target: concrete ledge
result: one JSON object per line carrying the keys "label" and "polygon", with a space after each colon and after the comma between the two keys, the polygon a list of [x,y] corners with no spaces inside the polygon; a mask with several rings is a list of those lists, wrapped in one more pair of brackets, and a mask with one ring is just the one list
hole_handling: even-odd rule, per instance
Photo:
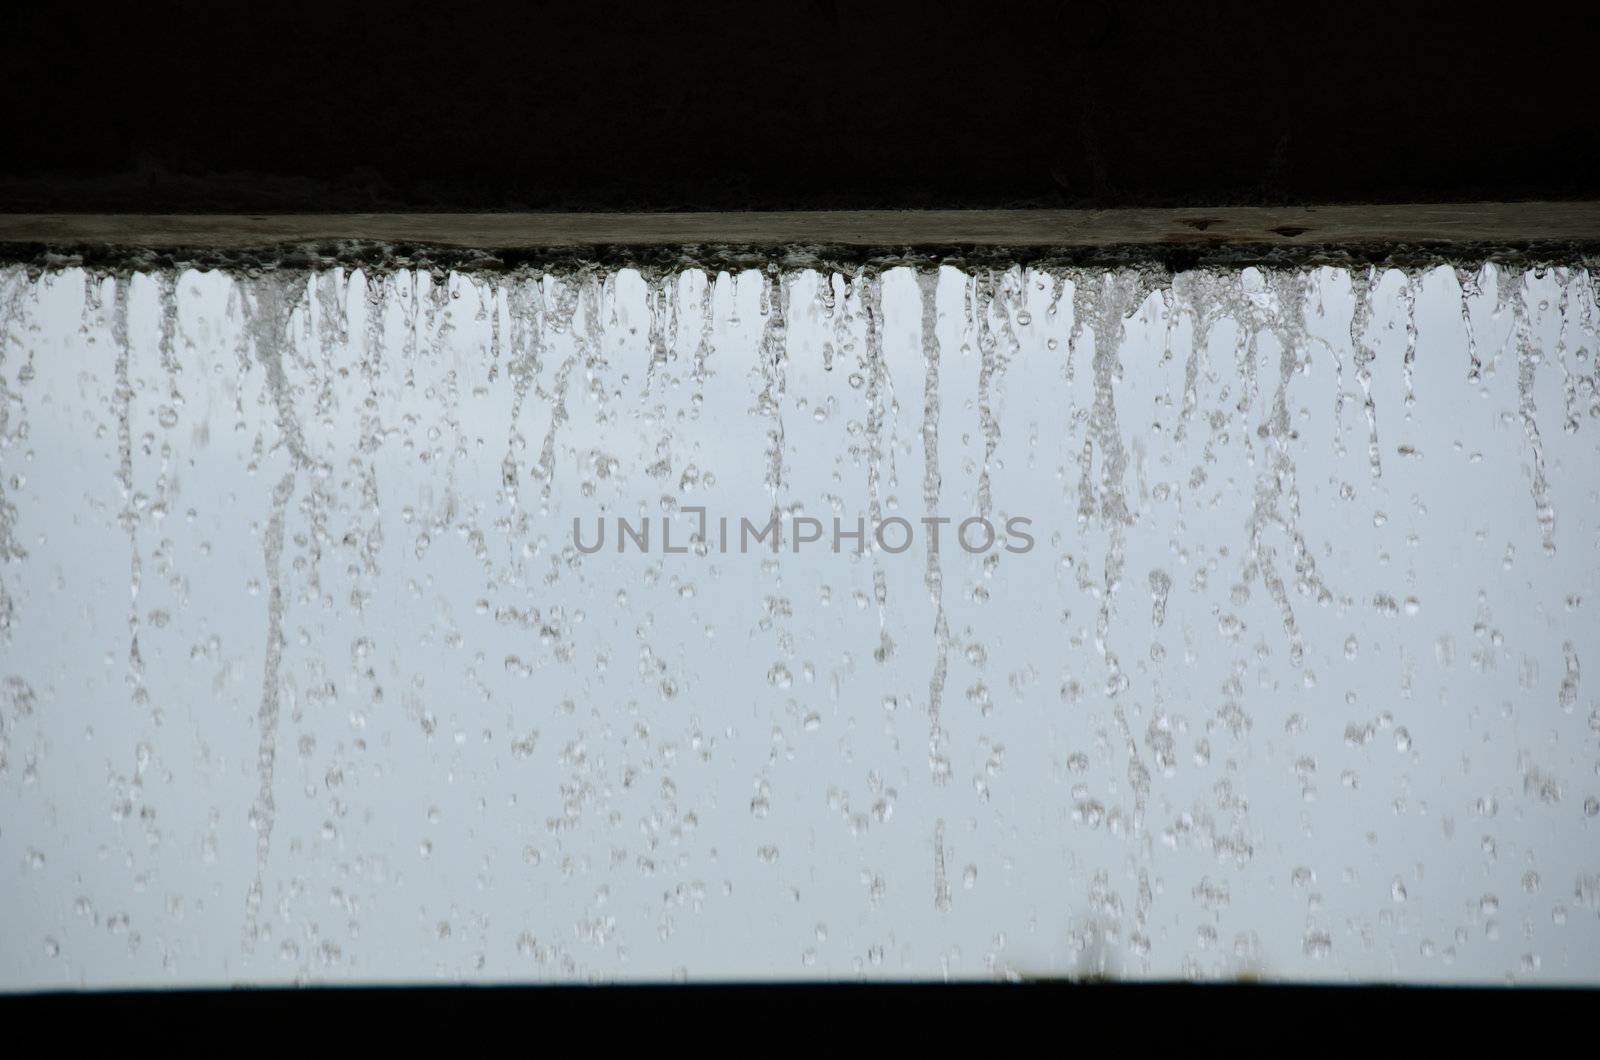
{"label": "concrete ledge", "polygon": [[74,247],[235,250],[342,241],[376,242],[488,251],[508,251],[602,246],[655,247],[694,245],[884,247],[1046,247],[1079,248],[1176,245],[1203,248],[1236,245],[1289,247],[1454,246],[1600,242],[1600,201],[1192,209],[752,212],[748,213],[543,213],[199,215],[113,214],[0,214],[0,243]]}

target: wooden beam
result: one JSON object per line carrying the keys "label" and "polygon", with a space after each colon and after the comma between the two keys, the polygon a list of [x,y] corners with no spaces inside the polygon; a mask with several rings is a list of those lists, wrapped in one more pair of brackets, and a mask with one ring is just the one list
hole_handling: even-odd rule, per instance
{"label": "wooden beam", "polygon": [[1600,242],[1600,202],[1493,203],[1184,209],[687,213],[542,213],[201,215],[107,214],[0,214],[0,243],[74,247],[90,246],[157,249],[238,250],[341,241],[396,243],[494,252],[594,246],[653,247],[693,245],[878,247],[883,248],[951,247],[1086,248],[1156,245],[1306,247],[1409,245],[1454,246]]}

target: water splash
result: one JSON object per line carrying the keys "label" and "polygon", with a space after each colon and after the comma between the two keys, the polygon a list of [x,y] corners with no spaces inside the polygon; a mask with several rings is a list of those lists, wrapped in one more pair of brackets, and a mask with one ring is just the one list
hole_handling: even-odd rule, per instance
{"label": "water splash", "polygon": [[[921,302],[920,337],[925,373],[924,405],[922,426],[924,467],[923,494],[924,512],[935,513],[941,510],[941,474],[939,423],[942,406],[940,391],[941,346],[937,333],[938,313],[937,300],[939,273],[936,269],[918,272],[917,281]],[[944,604],[944,584],[940,548],[931,542],[927,551],[924,582],[935,609],[933,626],[934,658],[928,696],[930,769],[936,779],[947,779],[950,771],[948,763],[943,757],[944,732],[941,720],[945,689],[949,669],[950,635]],[[987,483],[980,485],[980,509],[987,503]],[[987,396],[985,380],[980,382],[980,399]],[[941,822],[940,873],[942,879],[942,826]]]}
{"label": "water splash", "polygon": [[[992,262],[838,269],[762,261],[752,268],[272,269],[251,273],[0,271],[0,791],[10,808],[0,847],[16,912],[0,923],[20,983],[147,981],[178,955],[198,981],[568,977],[1073,974],[1219,978],[1257,967],[1285,977],[1598,978],[1593,918],[1573,917],[1571,889],[1536,882],[1594,877],[1582,837],[1600,793],[1568,749],[1592,744],[1597,709],[1582,684],[1600,585],[1564,544],[1595,532],[1596,285],[1588,270],[1109,269]],[[909,548],[717,549],[719,519],[904,517],[919,532]],[[706,531],[681,554],[573,548],[572,516],[649,516],[677,531],[704,505]],[[1034,549],[970,554],[953,531],[964,518],[1032,517]],[[922,517],[947,519],[934,551]]]}

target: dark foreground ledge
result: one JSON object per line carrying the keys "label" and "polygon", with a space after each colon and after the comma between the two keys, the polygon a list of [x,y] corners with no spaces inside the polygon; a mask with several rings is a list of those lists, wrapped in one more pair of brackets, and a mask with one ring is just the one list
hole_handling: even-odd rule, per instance
{"label": "dark foreground ledge", "polygon": [[646,1033],[727,1034],[726,1028],[757,1017],[793,1033],[838,1033],[842,1016],[897,1036],[919,1027],[940,1034],[959,1026],[1011,1038],[1016,1018],[1044,1018],[1070,1042],[1101,1033],[1138,1041],[1218,1042],[1225,1048],[1267,1043],[1298,1055],[1314,1055],[1336,1041],[1367,1047],[1404,1027],[1435,1040],[1454,1026],[1474,1036],[1487,1027],[1549,1026],[1590,1016],[1598,995],[1594,990],[1539,987],[1439,987],[1071,982],[1046,981],[1022,983],[783,983],[694,985],[337,987],[0,995],[0,1016],[49,1020],[41,1026],[177,1027],[190,1027],[207,1020],[303,1035],[307,1016],[323,1028],[343,1027],[362,1035],[392,1024],[407,1034],[437,1028],[451,1034],[483,1017],[504,1018],[529,1027],[647,1029]]}
{"label": "dark foreground ledge", "polygon": [[1595,991],[1525,987],[1467,988],[1139,984],[1045,982],[1021,984],[782,984],[661,986],[307,988],[0,996],[0,1014],[17,1026],[37,1026],[55,1041],[70,1044],[85,1034],[179,1042],[248,1040],[256,1049],[281,1040],[297,1056],[310,1040],[335,1049],[348,1041],[360,1055],[386,1055],[390,1039],[405,1046],[399,1055],[453,1055],[484,1050],[495,1029],[537,1054],[573,1042],[579,1055],[641,1043],[645,1056],[732,1044],[757,1057],[781,1054],[773,1045],[837,1051],[841,1045],[891,1043],[912,1054],[973,1053],[965,1042],[982,1043],[982,1053],[1006,1057],[1032,1054],[1036,1037],[1040,1054],[1116,1056],[1144,1051],[1160,1057],[1280,1055],[1306,1057],[1396,1052],[1469,1057],[1483,1052],[1485,1040],[1525,1045],[1564,1025],[1580,1034],[1593,1022]]}

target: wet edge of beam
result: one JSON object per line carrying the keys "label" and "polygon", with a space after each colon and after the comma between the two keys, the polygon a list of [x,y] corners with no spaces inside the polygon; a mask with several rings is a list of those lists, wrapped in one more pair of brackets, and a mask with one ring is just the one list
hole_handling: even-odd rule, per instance
{"label": "wet edge of beam", "polygon": [[885,265],[914,262],[982,263],[987,261],[1126,264],[1149,263],[1176,269],[1213,265],[1418,264],[1491,260],[1586,264],[1600,254],[1600,201],[1188,209],[756,212],[749,213],[167,214],[0,214],[0,261],[38,266],[268,268],[325,266],[514,268],[533,264],[750,267],[765,265]]}

